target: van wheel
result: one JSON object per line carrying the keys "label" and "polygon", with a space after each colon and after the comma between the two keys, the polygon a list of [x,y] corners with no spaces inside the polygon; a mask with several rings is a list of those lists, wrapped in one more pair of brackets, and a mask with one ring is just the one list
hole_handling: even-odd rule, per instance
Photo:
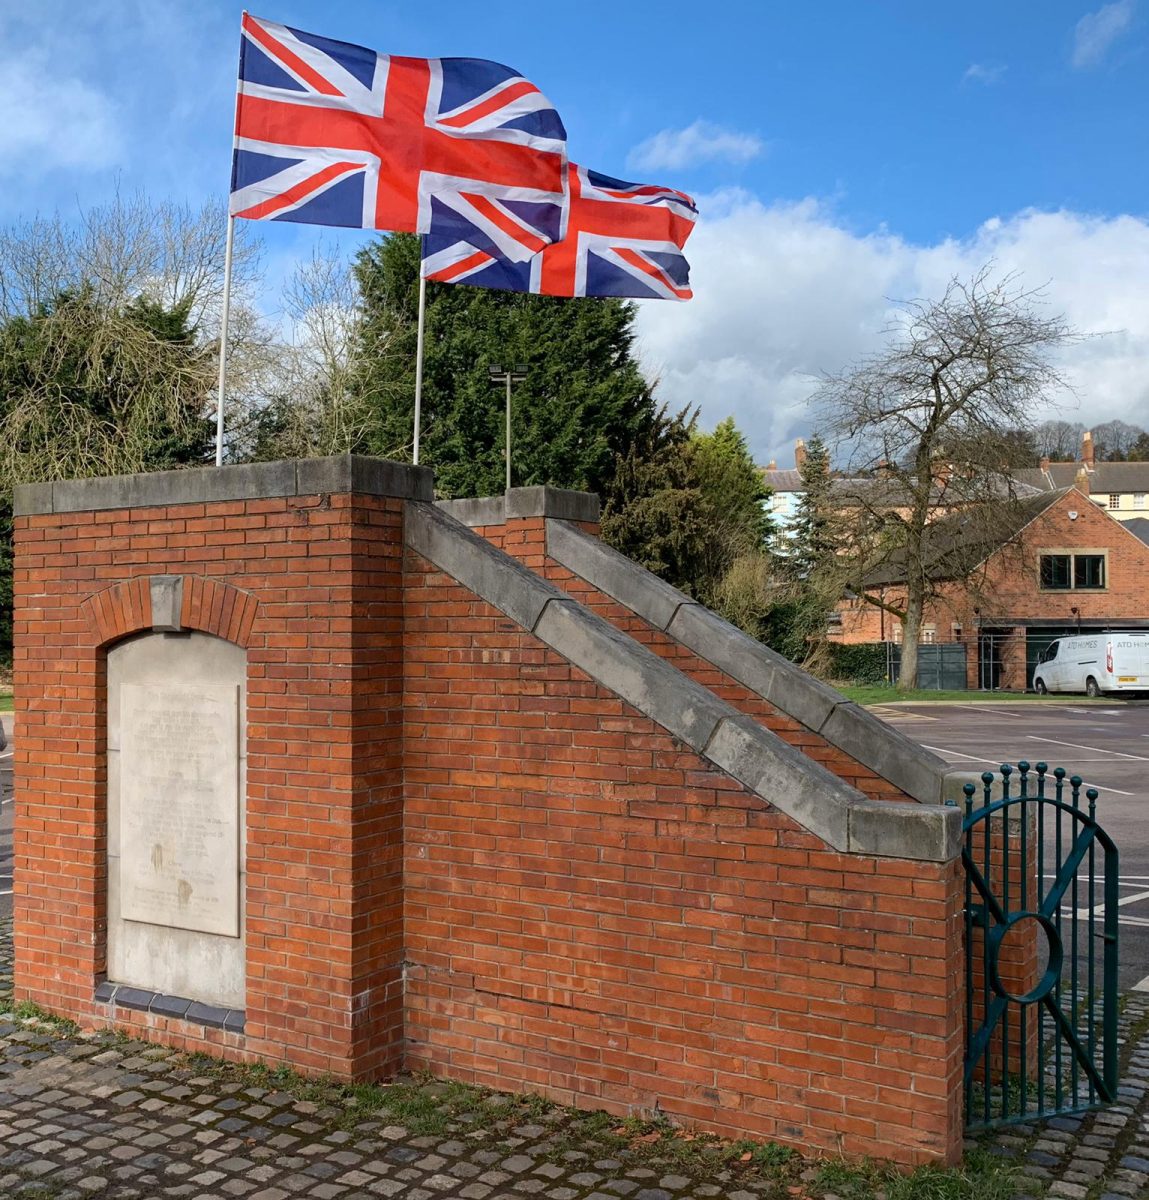
{"label": "van wheel", "polygon": [[1091,698],[1099,698],[1102,694],[1100,687],[1095,677],[1089,676],[1086,682],[1086,695]]}
{"label": "van wheel", "polygon": [[1043,696],[1048,694],[1048,689],[1044,681],[1039,679],[1034,682],[1034,689],[1037,694]]}

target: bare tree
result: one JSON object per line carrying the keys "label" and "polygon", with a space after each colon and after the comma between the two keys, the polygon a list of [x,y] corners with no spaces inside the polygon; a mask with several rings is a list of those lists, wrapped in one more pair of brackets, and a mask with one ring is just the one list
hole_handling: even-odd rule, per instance
{"label": "bare tree", "polygon": [[286,339],[277,343],[260,380],[262,393],[239,421],[245,456],[260,458],[314,456],[358,451],[365,446],[373,414],[359,387],[359,351],[364,329],[357,284],[346,260],[333,247],[320,244],[309,259],[299,265],[284,287],[283,306],[288,332]]}
{"label": "bare tree", "polygon": [[[58,214],[48,218],[39,217],[0,228],[0,319],[34,315],[62,293],[85,290],[100,308],[119,308],[141,297],[170,309],[186,305],[190,321],[208,337],[215,335],[221,308],[226,222],[224,205],[206,204],[197,209],[170,202],[153,202],[140,193],[80,212],[73,223]],[[249,235],[247,224],[238,222],[233,253],[233,297],[244,303],[258,275],[258,248]]]}
{"label": "bare tree", "polygon": [[[1013,275],[994,282],[989,264],[968,281],[953,278],[939,300],[905,303],[902,318],[889,331],[889,348],[842,373],[827,378],[815,398],[823,430],[856,475],[871,475],[871,483],[856,488],[852,499],[872,535],[858,546],[867,558],[857,563],[853,590],[902,621],[903,647],[898,687],[914,687],[924,607],[935,594],[936,548],[931,547],[930,525],[940,514],[964,510],[979,527],[970,539],[988,546],[993,540],[993,526],[1000,522],[1005,537],[1014,526],[1012,468],[1019,433],[1032,432],[1034,408],[1065,384],[1053,361],[1054,352],[1077,337],[1061,316],[1042,313],[1043,292],[1023,289]],[[877,558],[892,566],[904,581],[904,603],[895,604],[866,589],[867,572]]]}
{"label": "bare tree", "polygon": [[1081,450],[1082,436],[1086,428],[1082,423],[1052,419],[1038,423],[1034,430],[1035,445],[1039,455],[1047,456],[1054,461],[1075,461]]}
{"label": "bare tree", "polygon": [[1096,457],[1101,461],[1125,461],[1145,431],[1139,427],[1120,420],[1113,420],[1095,426],[1092,430]]}

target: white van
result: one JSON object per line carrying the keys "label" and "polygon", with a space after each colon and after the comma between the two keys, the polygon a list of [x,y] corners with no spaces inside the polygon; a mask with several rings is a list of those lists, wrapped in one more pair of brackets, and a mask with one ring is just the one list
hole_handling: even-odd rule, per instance
{"label": "white van", "polygon": [[1149,691],[1149,632],[1111,632],[1063,637],[1051,642],[1040,655],[1033,676],[1033,689],[1040,694],[1051,692],[1084,693],[1092,698],[1108,693]]}

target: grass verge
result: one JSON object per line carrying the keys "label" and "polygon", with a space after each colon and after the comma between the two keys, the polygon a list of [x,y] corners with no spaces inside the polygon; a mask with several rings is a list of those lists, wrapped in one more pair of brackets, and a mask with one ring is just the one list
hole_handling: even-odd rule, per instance
{"label": "grass verge", "polygon": [[860,704],[875,704],[895,702],[956,702],[973,704],[982,703],[989,704],[1007,702],[1055,703],[1067,697],[1054,698],[1039,696],[1035,693],[1007,692],[991,692],[972,690],[925,690],[921,689],[901,690],[891,685],[847,685],[834,685],[850,700]]}

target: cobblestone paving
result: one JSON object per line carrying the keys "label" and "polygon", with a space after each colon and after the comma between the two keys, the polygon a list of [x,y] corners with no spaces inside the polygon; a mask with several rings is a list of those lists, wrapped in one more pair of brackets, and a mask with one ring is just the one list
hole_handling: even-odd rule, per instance
{"label": "cobblestone paving", "polygon": [[1013,1126],[997,1134],[988,1144],[992,1151],[1020,1164],[1018,1197],[1058,1197],[1067,1200],[1144,1200],[1149,1197],[1149,994],[1130,993],[1118,1024],[1124,1064],[1115,1105],[1078,1117],[1054,1117],[1038,1124]]}
{"label": "cobblestone paving", "polygon": [[[349,1110],[254,1086],[242,1072],[205,1072],[166,1050],[101,1034],[63,1036],[54,1029],[6,1016],[0,999],[0,1198],[33,1197],[37,1200],[151,1200],[155,1198],[281,1200],[307,1196],[322,1200],[449,1200],[759,1200],[789,1194],[833,1196],[807,1172],[789,1176],[789,1186],[717,1168],[701,1176],[689,1166],[661,1164],[583,1142],[575,1148],[562,1140],[563,1109],[548,1110],[533,1123],[486,1130],[459,1124],[436,1136],[419,1136],[383,1113],[357,1121]],[[1137,1027],[1140,1044],[1129,1045],[1119,1104],[1099,1113],[1008,1130],[987,1142],[992,1152],[1022,1164],[1017,1195],[1103,1200],[1149,1197],[1149,996],[1134,995],[1121,1018],[1124,1038]],[[0,919],[0,998],[12,989],[11,923]]]}

